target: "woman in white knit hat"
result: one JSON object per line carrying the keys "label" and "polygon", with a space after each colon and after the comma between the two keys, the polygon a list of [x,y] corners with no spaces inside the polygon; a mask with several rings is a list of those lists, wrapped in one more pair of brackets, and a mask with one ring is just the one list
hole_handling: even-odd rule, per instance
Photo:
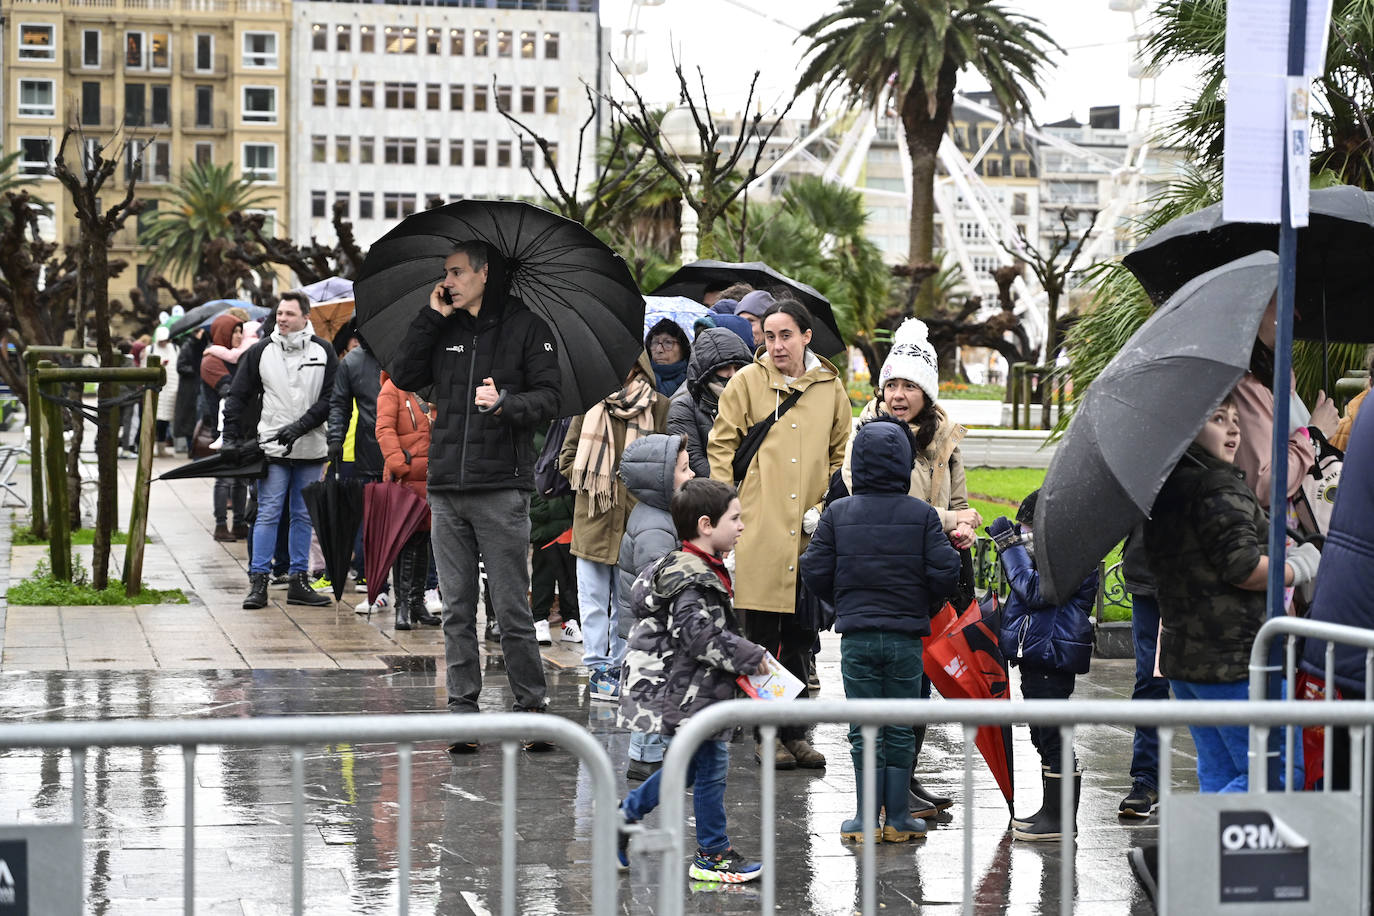
{"label": "woman in white knit hat", "polygon": [[[933,346],[929,343],[927,325],[918,319],[909,318],[896,331],[890,352],[882,367],[876,388],[878,396],[863,408],[859,421],[884,413],[895,416],[909,424],[919,447],[908,493],[931,504],[939,514],[942,526],[957,550],[972,548],[981,519],[977,511],[969,506],[964,470],[958,445],[967,432],[964,427],[952,421],[938,403],[938,360]],[[953,804],[950,798],[929,794],[915,777],[915,758],[910,785],[913,816],[929,818]],[[845,487],[849,489],[852,437],[841,468]],[[916,727],[916,757],[921,750],[926,728]],[[922,697],[929,697],[929,680],[923,680]]]}

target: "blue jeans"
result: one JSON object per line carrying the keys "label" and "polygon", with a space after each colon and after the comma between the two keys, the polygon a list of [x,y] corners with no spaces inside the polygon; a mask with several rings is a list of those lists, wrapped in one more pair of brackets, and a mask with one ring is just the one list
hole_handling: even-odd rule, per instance
{"label": "blue jeans", "polygon": [[590,668],[619,667],[625,653],[625,642],[619,635],[615,607],[615,566],[580,558],[576,559],[577,601],[580,613],[584,647],[583,664]]}
{"label": "blue jeans", "polygon": [[666,738],[660,734],[631,731],[629,749],[629,759],[638,761],[652,763],[662,762],[668,743]]}
{"label": "blue jeans", "polygon": [[[726,830],[726,813],[723,801],[729,762],[728,744],[724,741],[706,741],[699,746],[688,766],[687,785],[693,786],[693,805],[699,851],[708,855],[720,853],[731,847]],[[659,785],[662,774],[661,769],[651,774],[642,784],[629,793],[620,806],[629,823],[639,822],[659,805]]]}
{"label": "blue jeans", "polygon": [[[1132,594],[1132,632],[1135,656],[1135,680],[1131,699],[1153,700],[1169,698],[1169,679],[1154,676],[1155,657],[1160,617],[1158,605],[1154,596]],[[1133,782],[1140,782],[1157,790],[1159,782],[1159,745],[1157,731],[1154,727],[1137,726],[1134,731],[1130,772]]]}
{"label": "blue jeans", "polygon": [[[862,630],[843,634],[841,645],[841,672],[846,699],[904,698],[913,699],[920,697],[923,673],[921,636],[876,630]],[[875,745],[875,768],[910,768],[914,757],[914,733],[910,726],[890,726],[879,727]],[[849,730],[852,760],[856,774],[862,771],[863,743],[861,727],[852,723]]]}
{"label": "blue jeans", "polygon": [[[1231,793],[1248,791],[1248,730],[1243,726],[1189,726],[1198,753],[1197,770],[1200,791],[1204,793]],[[1189,682],[1170,678],[1169,682],[1175,697],[1181,700],[1230,700],[1245,701],[1249,694],[1247,681],[1218,684]]]}
{"label": "blue jeans", "polygon": [[324,462],[294,462],[268,461],[268,476],[259,483],[258,512],[254,527],[253,549],[249,570],[250,574],[267,574],[269,570],[275,545],[278,522],[284,511],[289,511],[290,527],[289,536],[290,574],[305,573],[308,569],[312,524],[302,496],[303,489],[309,484],[320,480]]}

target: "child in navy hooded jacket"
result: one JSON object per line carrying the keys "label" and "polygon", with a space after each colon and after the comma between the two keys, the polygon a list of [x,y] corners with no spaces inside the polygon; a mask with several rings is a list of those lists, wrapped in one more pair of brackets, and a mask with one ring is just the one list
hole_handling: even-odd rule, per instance
{"label": "child in navy hooded jacket", "polygon": [[[922,637],[930,634],[930,613],[957,590],[960,561],[932,506],[908,494],[916,447],[908,426],[895,417],[879,416],[864,423],[855,435],[851,464],[854,495],[834,501],[825,511],[801,561],[801,573],[809,589],[835,606],[835,630],[841,634],[841,670],[847,698],[919,698],[922,671]],[[891,843],[925,836],[925,821],[910,816],[907,790],[915,742],[912,727],[886,726],[879,729],[874,754],[879,797],[869,801],[870,808],[885,807],[886,821],[879,838]],[[860,726],[853,724],[849,732],[858,798],[858,814],[841,825],[842,838],[862,841],[864,802],[862,767],[863,752]]]}

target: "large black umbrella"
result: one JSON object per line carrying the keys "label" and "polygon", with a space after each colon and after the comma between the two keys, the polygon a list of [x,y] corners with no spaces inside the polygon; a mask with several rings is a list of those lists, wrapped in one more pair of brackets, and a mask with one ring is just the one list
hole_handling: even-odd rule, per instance
{"label": "large black umbrella", "polygon": [[233,461],[226,460],[225,456],[218,453],[180,465],[159,475],[158,480],[173,480],[203,478],[253,478],[258,479],[266,477],[267,471],[265,456],[259,449],[237,455]]}
{"label": "large black umbrella", "polygon": [[828,358],[844,351],[844,345],[829,300],[813,287],[784,275],[762,262],[728,262],[712,260],[698,260],[679,269],[651,294],[655,296],[685,296],[700,302],[708,289],[736,282],[745,282],[758,289],[782,290],[790,293],[804,305],[814,318],[812,349]]}
{"label": "large black umbrella", "polygon": [[556,339],[563,380],[561,410],[564,415],[578,415],[620,387],[643,350],[642,332],[644,301],[624,260],[580,224],[525,202],[466,200],[411,215],[371,246],[354,287],[358,330],[382,365],[388,366],[418,311],[427,306],[432,289],[443,277],[443,264],[458,241],[484,241],[493,252],[487,288],[504,286],[549,324]]}
{"label": "large black umbrella", "polygon": [[1034,522],[1034,548],[1041,592],[1057,602],[1072,594],[1107,553],[1149,512],[1166,479],[1213,409],[1246,371],[1261,318],[1277,286],[1277,255],[1260,251],[1189,281],[1145,322],[1088,388],[1052,460],[1038,498]]}
{"label": "large black umbrella", "polygon": [[186,311],[181,318],[169,326],[169,336],[174,338],[190,332],[232,307],[242,307],[249,311],[250,315],[256,318],[264,317],[269,311],[240,300],[221,299],[210,301]]}
{"label": "large black umbrella", "polygon": [[[1299,229],[1294,334],[1297,339],[1363,342],[1374,340],[1374,194],[1350,186],[1337,186],[1311,192],[1309,226]],[[1122,259],[1155,303],[1164,302],[1192,278],[1255,251],[1278,251],[1278,225],[1223,221],[1221,203],[1178,218],[1150,235]]]}
{"label": "large black umbrella", "polygon": [[324,479],[310,484],[303,489],[302,494],[316,532],[336,601],[340,601],[345,587],[356,535],[363,519],[364,501],[363,480],[339,478],[332,469]]}

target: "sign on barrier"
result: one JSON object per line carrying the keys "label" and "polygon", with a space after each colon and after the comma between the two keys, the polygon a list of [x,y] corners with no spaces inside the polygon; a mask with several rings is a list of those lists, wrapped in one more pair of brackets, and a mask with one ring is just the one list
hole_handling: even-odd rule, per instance
{"label": "sign on barrier", "polygon": [[0,826],[0,916],[78,916],[82,910],[82,832],[72,824]]}

